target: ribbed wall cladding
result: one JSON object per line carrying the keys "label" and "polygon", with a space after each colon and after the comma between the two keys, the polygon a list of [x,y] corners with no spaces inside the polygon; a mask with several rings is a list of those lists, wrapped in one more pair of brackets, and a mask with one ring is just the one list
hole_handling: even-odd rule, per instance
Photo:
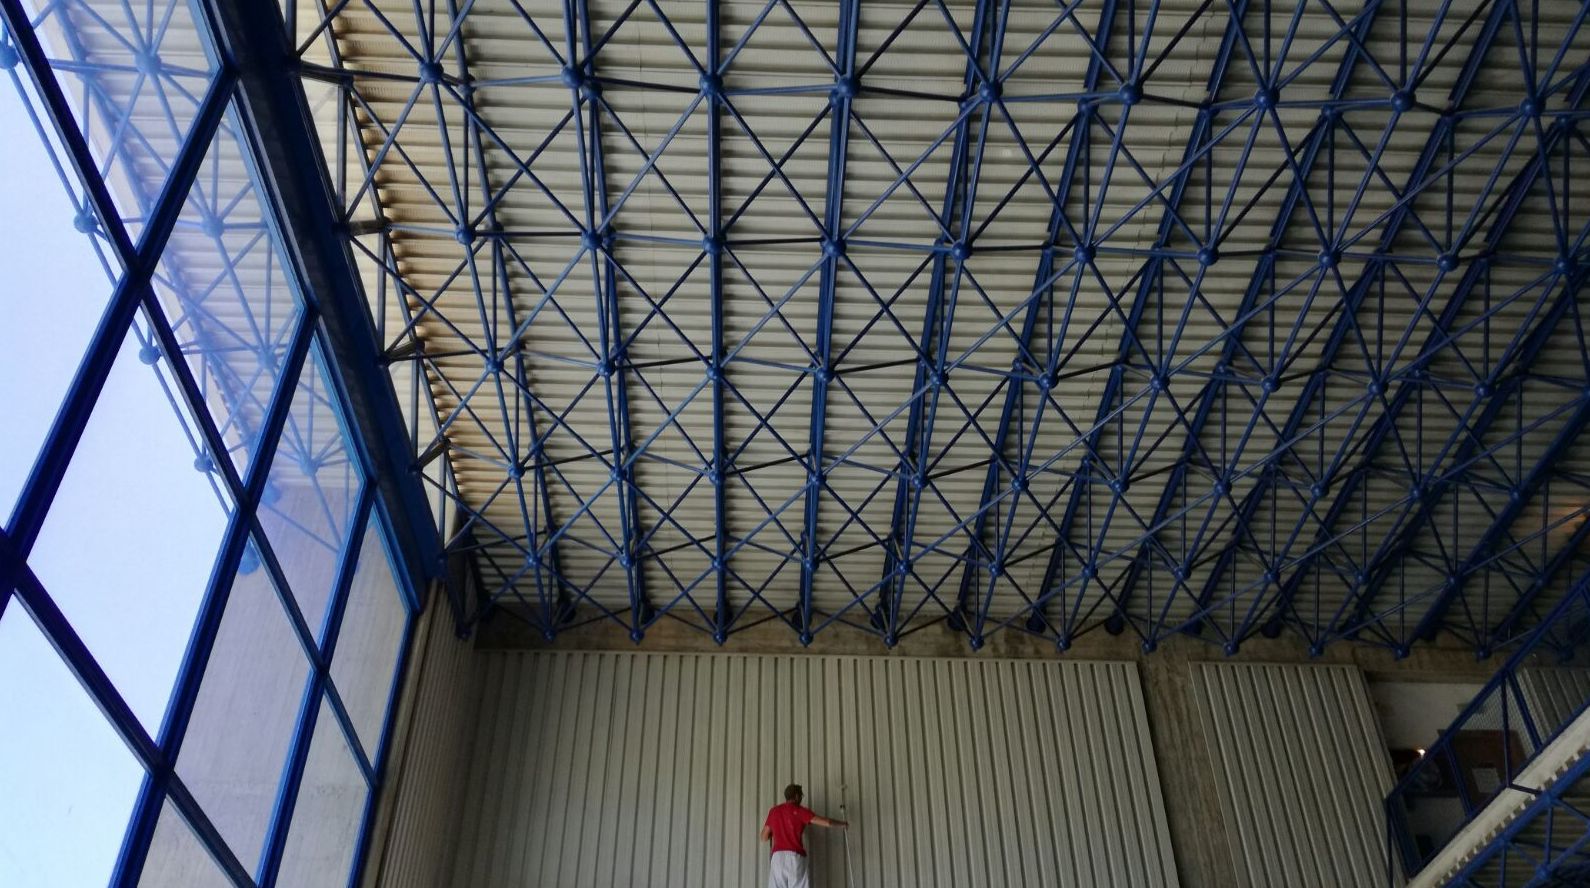
{"label": "ribbed wall cladding", "polygon": [[1386,847],[1383,800],[1393,784],[1390,763],[1373,714],[1363,674],[1355,667],[1193,664],[1193,690],[1210,746],[1240,885],[1285,888],[1356,886],[1383,888],[1386,884]]}
{"label": "ribbed wall cladding", "polygon": [[1582,667],[1532,667],[1519,670],[1518,682],[1543,743],[1548,741],[1561,728],[1567,725],[1585,706],[1590,697],[1590,670]]}
{"label": "ribbed wall cladding", "polygon": [[[817,812],[854,821],[847,838],[855,886],[1156,886],[1177,884],[1138,676],[1132,664],[818,657],[587,653],[481,652],[483,695],[451,883],[460,886],[749,886],[765,884],[767,849],[756,841],[762,818],[787,782],[801,782]],[[816,885],[845,886],[845,855],[839,832],[808,830]]]}
{"label": "ribbed wall cladding", "polygon": [[427,612],[423,647],[416,651],[408,681],[413,690],[405,697],[398,727],[407,732],[388,767],[389,817],[381,846],[373,848],[364,883],[369,888],[435,888],[450,884],[446,874],[456,840],[463,785],[462,769],[467,759],[480,699],[476,675],[481,661],[469,642],[458,639],[453,632],[453,619],[445,601],[434,597]]}

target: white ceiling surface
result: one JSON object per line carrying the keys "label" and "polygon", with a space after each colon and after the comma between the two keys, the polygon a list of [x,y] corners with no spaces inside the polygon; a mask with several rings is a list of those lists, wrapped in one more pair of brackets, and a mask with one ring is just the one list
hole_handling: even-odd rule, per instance
{"label": "white ceiling surface", "polygon": [[[329,32],[366,105],[356,115],[367,161],[397,129],[373,189],[351,211],[356,220],[380,210],[427,362],[425,384],[444,417],[481,386],[446,434],[460,497],[512,537],[559,527],[609,482],[608,467],[575,440],[611,447],[608,401],[580,335],[596,336],[592,275],[573,225],[522,175],[495,211],[509,238],[475,238],[472,264],[447,215],[452,183],[478,211],[480,183],[450,180],[446,135],[456,170],[466,167],[472,139],[457,102],[415,92],[415,63],[400,41],[425,41],[408,4],[347,4]],[[833,614],[881,577],[891,521],[897,483],[871,468],[900,463],[932,265],[908,283],[926,255],[867,247],[864,240],[933,244],[933,216],[905,187],[888,192],[898,173],[853,123],[841,213],[849,223],[889,193],[851,240],[837,280],[831,353],[839,375],[829,394],[823,455],[829,473],[818,521],[831,558],[815,570],[815,609]],[[726,379],[739,396],[724,395],[725,442],[743,476],[724,482],[729,544],[751,537],[729,560],[728,597],[739,606],[765,583],[768,603],[783,610],[798,601],[808,413],[818,304],[820,230],[775,178],[728,231],[722,278]],[[620,327],[637,335],[613,384],[627,392],[631,441],[648,442],[635,470],[641,530],[652,535],[640,568],[652,602],[665,604],[709,569],[716,508],[709,483],[691,483],[712,455],[712,391],[696,353],[711,353],[709,267],[698,247],[639,242],[625,237],[702,237],[653,172],[642,177],[615,217],[613,255],[634,280],[619,280]],[[1179,342],[1169,339],[1188,299],[1188,284],[1150,291],[1136,335],[1186,368],[1152,398],[1143,355],[1129,354],[1123,404],[1100,436],[1099,454],[1114,464],[1142,430],[1143,459],[1117,509],[1105,487],[1084,500],[1057,578],[1075,581],[1105,519],[1099,580],[1119,581],[1151,519],[1187,433],[1166,396],[1192,414],[1291,182],[1278,129],[1239,123],[1240,108],[1214,115],[1213,130],[1238,125],[1192,174],[1182,208],[1192,224],[1221,223],[1227,231]],[[1277,278],[1303,281],[1273,303],[1283,338],[1297,316],[1302,338],[1245,451],[1233,451],[1260,389],[1234,385],[1201,434],[1205,452],[1239,472],[1228,497],[1215,497],[1211,471],[1193,467],[1153,558],[1126,605],[1131,617],[1175,622],[1191,615],[1241,502],[1313,372],[1342,304],[1339,283],[1312,270],[1309,224],[1300,211],[1284,237],[1301,255],[1277,260]],[[975,582],[995,616],[1017,613],[1040,589],[1084,433],[1094,424],[1135,284],[1117,312],[1100,280],[1121,291],[1146,260],[1101,250],[1094,274],[1060,273],[1052,305],[1072,312],[1053,401],[1033,434],[1030,384],[1006,453],[1032,440],[1035,472],[1027,493],[1013,497],[1004,473],[986,540],[1015,509],[1005,574]],[[1000,198],[1015,193],[977,238],[957,304],[941,326],[949,331],[950,387],[991,437],[1006,395],[1001,376],[1019,357],[1015,339],[1053,207],[1000,114],[987,129],[974,216],[980,225]],[[572,107],[558,64],[512,8],[521,5],[561,52],[565,45],[562,5],[485,0],[472,4],[459,41],[475,80],[552,77],[550,81],[479,87],[473,98],[484,122],[530,166],[541,184],[578,216],[582,211],[580,152],[570,124],[548,141]],[[782,155],[810,123],[816,128],[781,170],[818,218],[825,199],[830,119],[824,94],[732,96],[734,90],[823,82],[833,76],[810,39],[834,54],[838,3],[794,3],[809,33],[776,5],[722,78],[734,106],[773,157]],[[930,150],[956,119],[958,103],[880,91],[958,97],[965,63],[938,7],[929,4],[864,75],[854,114],[901,167],[924,157],[909,183],[935,212],[942,206],[953,138]],[[616,201],[643,168],[617,121],[651,151],[699,95],[696,70],[644,4],[597,54],[608,199]],[[958,588],[962,562],[987,476],[988,443],[944,397],[929,448],[937,497],[924,495],[912,539],[948,550],[917,556],[904,598],[907,613],[942,576],[946,604]],[[1319,412],[1364,410],[1361,438],[1387,407],[1365,393],[1363,352],[1407,344],[1390,370],[1415,358],[1462,274],[1436,281],[1435,248],[1405,225],[1396,245],[1424,263],[1399,265],[1404,282],[1364,301],[1357,317],[1370,342],[1345,346]],[[1123,126],[1120,104],[1101,106],[1091,149],[1105,153],[1115,131],[1142,170],[1115,169],[1100,216],[1109,249],[1152,248],[1164,206],[1146,198],[1182,161],[1197,111],[1155,100],[1135,106]],[[1185,0],[1138,8],[1134,33],[1169,53],[1147,81],[1157,99],[1200,103],[1228,15]],[[1013,102],[1014,97],[1080,92],[1089,54],[1073,30],[1060,27],[1003,84],[1004,107],[1035,153],[1073,119],[1073,101]],[[609,609],[629,607],[624,571],[612,558],[621,527],[616,484],[576,520],[557,545],[563,576]],[[1379,59],[1397,59],[1406,27],[1410,46],[1453,44],[1418,90],[1434,104],[1451,90],[1477,29],[1463,24],[1479,5],[1460,2],[1435,26],[1432,0],[1399,21],[1398,7],[1383,11],[1364,44]],[[1347,46],[1323,4],[1307,3],[1288,54],[1299,61],[1326,47],[1287,85],[1278,114],[1295,140],[1316,120]],[[499,377],[466,344],[501,347],[514,322],[526,327],[521,347],[529,389],[568,424],[547,437],[549,520],[528,469],[514,480],[496,443],[517,434],[526,467],[530,430],[547,431],[546,411],[526,417],[510,358]],[[1317,473],[1341,447],[1351,425],[1337,421],[1303,436],[1276,495],[1259,506],[1252,525],[1266,551],[1280,551],[1307,504],[1305,464]],[[1528,153],[1500,162],[1506,139],[1491,139],[1413,206],[1428,221],[1495,205]],[[1465,356],[1494,356],[1521,326],[1538,322],[1551,277],[1508,305],[1472,298],[1462,311]],[[705,221],[710,170],[703,102],[659,156],[655,167]],[[733,210],[763,183],[771,167],[731,114],[722,113],[721,206]],[[1403,188],[1440,114],[1418,109],[1402,116],[1386,147],[1381,172]],[[1398,429],[1407,441],[1444,442],[1478,397],[1455,384],[1443,389],[1452,406],[1404,410]],[[1341,223],[1368,165],[1344,149],[1332,181],[1320,165],[1308,183],[1312,202]],[[1537,188],[1503,238],[1511,251],[1555,256],[1546,194]],[[1058,15],[1052,2],[1010,3],[1002,52],[1006,61],[1040,39]],[[1470,548],[1489,525],[1466,490],[1444,498],[1440,543]],[[1359,495],[1370,515],[1406,499],[1409,478],[1388,447]],[[1240,604],[1210,615],[1221,626],[1240,622],[1266,569],[1245,543],[1224,583]],[[863,2],[856,57],[869,60],[913,6]],[[1329,620],[1349,587],[1344,578],[1324,570],[1296,598],[1302,620]],[[362,255],[371,299],[382,298],[388,347],[403,348],[404,313],[389,275]],[[1368,188],[1345,228],[1377,243],[1395,196],[1381,184]],[[1571,323],[1534,366],[1541,374],[1583,378]],[[1517,67],[1477,82],[1467,107],[1516,107]],[[1556,427],[1519,434],[1510,406],[1486,443],[1513,437],[1526,467],[1548,446]],[[1180,595],[1164,611],[1171,570],[1208,515],[1209,538]],[[662,4],[680,37],[705,54],[705,4]],[[1114,610],[1095,582],[1065,593],[1080,626],[1095,625]],[[487,584],[523,569],[523,550],[477,529],[490,552]],[[720,3],[720,38],[727,53],[764,6]],[[331,159],[338,155],[335,89],[308,79]],[[1235,55],[1215,98],[1245,100],[1255,93],[1253,70]],[[487,137],[481,141],[493,191],[514,180],[515,162]],[[1442,572],[1410,559],[1391,576],[1412,590],[1439,589]],[[1243,345],[1263,361],[1284,344],[1258,319],[1243,331]],[[1449,354],[1429,365],[1432,376],[1472,385],[1477,368]],[[1086,219],[1106,174],[1095,158],[1085,205],[1079,180],[1065,209]],[[1365,559],[1388,531],[1391,517],[1367,521],[1349,551]],[[1568,33],[1576,4],[1541,4],[1539,27]],[[1360,63],[1347,94],[1384,99],[1385,85]],[[1355,129],[1372,139],[1393,113],[1383,106],[1354,112]],[[604,33],[630,4],[590,2],[593,32]],[[1496,124],[1485,119],[1457,125],[1452,143],[1462,152]],[[1223,194],[1241,177],[1227,218],[1206,220],[1200,207]],[[1541,272],[1497,267],[1498,298]],[[471,273],[511,295],[478,308]],[[557,312],[537,309],[544,288],[574,261],[583,264],[554,287]],[[1043,161],[1044,176],[1057,187],[1069,136]],[[690,591],[710,625],[714,591],[710,575]],[[646,313],[699,261],[666,303],[674,329]],[[1549,398],[1532,382],[1523,414],[1546,414]],[[862,278],[889,300],[901,328],[882,318]],[[1540,530],[1539,503],[1520,516],[1518,537]],[[1518,593],[1496,593],[1488,622],[1500,620]],[[1349,285],[1365,265],[1348,251],[1338,268]],[[1109,39],[1111,58],[1125,59],[1127,35],[1119,25]],[[1031,354],[1044,361],[1054,345],[1040,326]],[[783,399],[772,420],[793,451],[757,425]],[[1084,3],[1077,20],[1092,33],[1100,6]],[[957,28],[970,30],[971,4],[953,3]],[[1314,543],[1315,524],[1288,551],[1296,560]],[[1425,318],[1414,316],[1414,297],[1434,284]],[[330,62],[324,34],[304,57]],[[1559,547],[1572,527],[1562,526],[1537,545]],[[534,571],[518,577],[518,592],[535,597]],[[1062,232],[1056,263],[1070,260],[1071,238]],[[1321,517],[1343,485],[1335,485],[1314,507]],[[1260,34],[1262,7],[1254,3],[1247,31]],[[1251,381],[1265,372],[1249,363],[1232,372]],[[751,334],[773,301],[781,315]],[[1577,447],[1566,466],[1582,471],[1587,454]],[[666,418],[673,409],[700,453]],[[1237,213],[1280,172],[1251,211]],[[680,501],[668,522],[654,507]],[[491,277],[498,242],[506,269]],[[1171,248],[1197,249],[1178,231]],[[1355,503],[1341,526],[1363,520]],[[1388,332],[1373,342],[1377,313]],[[929,601],[919,619],[944,613]]]}

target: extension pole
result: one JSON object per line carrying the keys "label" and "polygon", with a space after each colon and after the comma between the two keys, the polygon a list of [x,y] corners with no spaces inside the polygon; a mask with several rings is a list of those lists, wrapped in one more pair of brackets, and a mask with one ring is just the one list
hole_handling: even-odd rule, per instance
{"label": "extension pole", "polygon": [[846,803],[846,786],[841,784],[841,801],[840,808],[841,820],[846,820],[847,826],[841,829],[845,865],[846,883],[847,888],[855,888],[855,882],[852,869],[851,857],[848,838],[849,828],[848,824],[849,818]]}

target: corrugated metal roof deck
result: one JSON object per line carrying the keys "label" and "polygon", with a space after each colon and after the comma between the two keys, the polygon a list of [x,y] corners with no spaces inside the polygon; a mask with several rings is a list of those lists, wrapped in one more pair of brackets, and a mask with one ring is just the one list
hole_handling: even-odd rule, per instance
{"label": "corrugated metal roof deck", "polygon": [[[1562,250],[1582,250],[1584,177],[1565,175],[1583,140],[1550,135],[1580,103],[1587,45],[1578,4],[1419,3],[1278,10],[1241,3],[1240,29],[1224,7],[1178,0],[1116,10],[1111,3],[568,3],[481,0],[452,15],[392,3],[339,5],[327,26],[306,3],[297,24],[328,156],[345,167],[343,191],[367,285],[404,383],[418,366],[439,418],[464,520],[454,544],[474,547],[489,584],[550,632],[570,602],[624,614],[638,600],[713,632],[777,612],[799,631],[837,615],[890,636],[953,612],[977,639],[1007,621],[1067,640],[1120,614],[1148,643],[1195,624],[1232,643],[1280,618],[1318,643],[1363,627],[1386,644],[1410,644],[1432,610],[1479,646],[1503,642],[1521,598],[1550,602],[1566,573],[1544,565],[1578,545],[1585,501],[1582,449],[1552,444],[1580,413],[1585,379],[1577,269],[1551,270]],[[1527,500],[1498,531],[1487,530],[1517,488]],[[807,528],[809,466],[820,466],[814,528]],[[815,460],[813,396],[826,395]],[[832,280],[831,336],[823,343],[827,281]],[[1532,88],[1546,116],[1519,111]],[[800,616],[807,570],[814,618]]]}

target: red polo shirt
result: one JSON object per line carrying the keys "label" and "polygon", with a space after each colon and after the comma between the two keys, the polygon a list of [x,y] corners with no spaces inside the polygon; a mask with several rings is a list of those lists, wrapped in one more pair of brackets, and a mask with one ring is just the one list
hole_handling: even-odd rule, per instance
{"label": "red polo shirt", "polygon": [[802,835],[806,826],[815,816],[813,811],[795,802],[786,802],[770,808],[765,823],[772,835],[772,852],[791,851],[805,857],[807,853],[802,841]]}

